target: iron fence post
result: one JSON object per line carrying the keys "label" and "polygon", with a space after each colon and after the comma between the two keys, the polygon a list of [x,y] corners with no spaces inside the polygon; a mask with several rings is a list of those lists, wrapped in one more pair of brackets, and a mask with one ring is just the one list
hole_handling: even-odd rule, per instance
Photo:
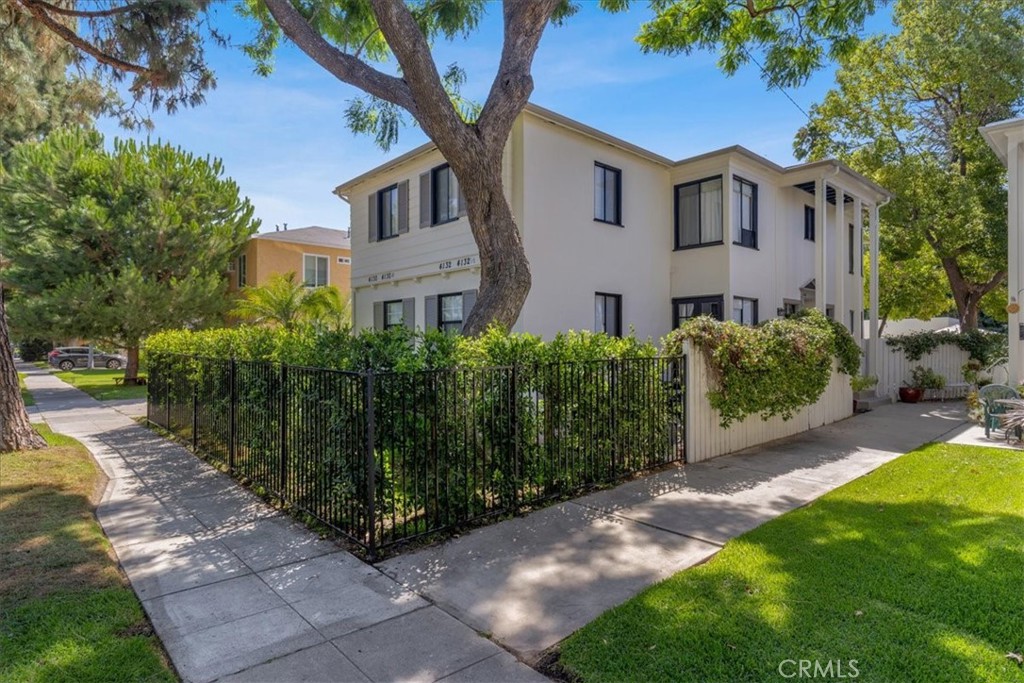
{"label": "iron fence post", "polygon": [[170,373],[166,373],[164,380],[164,389],[166,405],[166,419],[164,427],[167,431],[171,432],[171,402],[170,379]]}
{"label": "iron fence post", "polygon": [[366,425],[366,451],[365,455],[366,477],[366,493],[368,540],[367,548],[370,561],[375,560],[377,543],[376,534],[376,517],[375,502],[376,480],[375,443],[374,375],[372,368],[364,373],[364,385]]}
{"label": "iron fence post", "polygon": [[279,470],[279,494],[283,500],[285,496],[287,477],[287,394],[286,388],[287,378],[287,365],[283,363],[280,365],[279,396],[280,407],[279,416],[280,453]]}
{"label": "iron fence post", "polygon": [[512,499],[511,503],[513,514],[519,511],[519,500],[520,478],[522,470],[521,463],[521,451],[519,433],[518,396],[519,370],[519,365],[513,364],[511,370],[511,403],[510,410],[512,446],[513,471]]}
{"label": "iron fence post", "polygon": [[236,374],[236,360],[232,356],[229,366],[229,433],[228,456],[228,472],[234,474],[237,443],[237,397]]}
{"label": "iron fence post", "polygon": [[193,381],[192,404],[192,446],[194,451],[198,451],[198,422],[199,414],[198,403],[199,385],[198,378],[194,378]]}

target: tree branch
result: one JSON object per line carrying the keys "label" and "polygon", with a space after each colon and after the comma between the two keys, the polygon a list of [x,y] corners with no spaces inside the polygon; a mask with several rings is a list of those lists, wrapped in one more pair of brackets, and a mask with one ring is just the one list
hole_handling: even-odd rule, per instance
{"label": "tree branch", "polygon": [[330,73],[340,80],[363,90],[371,95],[392,103],[405,109],[418,120],[418,108],[407,83],[403,80],[376,70],[358,58],[344,52],[327,42],[322,35],[311,26],[289,0],[265,0],[266,6],[286,36],[294,42],[299,48]]}
{"label": "tree branch", "polygon": [[156,84],[159,80],[159,73],[144,66],[123,60],[105,52],[86,40],[82,38],[69,27],[53,18],[46,9],[50,5],[39,0],[17,0],[31,15],[48,29],[71,45],[94,58],[99,62],[120,71],[138,74],[146,77]]}
{"label": "tree branch", "polygon": [[[39,6],[49,13],[70,17],[92,19],[109,17],[148,7],[156,3],[151,0],[146,0],[117,7],[113,7],[105,10],[80,10],[62,7],[42,0],[27,0],[27,2]],[[23,6],[26,1],[22,1]]]}
{"label": "tree branch", "polygon": [[426,133],[442,148],[448,144],[465,144],[466,125],[456,111],[442,83],[426,38],[404,0],[371,0],[371,5],[381,31],[401,67],[403,80],[419,107],[419,115],[414,115]]}
{"label": "tree branch", "polygon": [[491,138],[485,141],[491,145],[504,145],[513,122],[527,103],[534,87],[531,72],[533,59],[543,32],[552,14],[559,4],[559,0],[504,0],[504,36],[502,54],[499,68],[478,120],[478,126],[482,134]]}

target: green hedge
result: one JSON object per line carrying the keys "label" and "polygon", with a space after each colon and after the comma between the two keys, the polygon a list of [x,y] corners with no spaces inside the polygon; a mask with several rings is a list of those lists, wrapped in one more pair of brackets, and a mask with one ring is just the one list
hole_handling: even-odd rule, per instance
{"label": "green hedge", "polygon": [[755,327],[744,326],[731,322],[723,322],[704,316],[689,320],[664,339],[665,353],[680,354],[683,341],[690,341],[702,354],[710,371],[713,385],[708,394],[709,403],[720,413],[723,428],[756,413],[766,420],[777,414],[788,420],[800,409],[816,402],[829,383],[834,360],[842,372],[853,377],[859,370],[861,352],[855,340],[844,327],[814,309],[785,319],[773,319]]}
{"label": "green hedge", "polygon": [[955,346],[969,353],[970,358],[981,363],[983,367],[989,367],[1005,360],[1008,355],[1006,334],[988,333],[977,330],[968,330],[963,332],[941,331],[923,331],[887,337],[885,339],[887,346],[901,350],[909,361],[917,361],[940,346],[946,344]]}
{"label": "green hedge", "polygon": [[344,331],[327,331],[306,325],[292,330],[245,326],[238,327],[195,331],[177,330],[155,334],[145,341],[144,352],[148,354],[176,354],[206,358],[272,361],[298,366],[354,371],[365,370],[407,372],[458,367],[484,367],[647,357],[659,355],[654,343],[639,340],[632,335],[622,338],[584,331],[561,333],[548,342],[528,333],[509,333],[496,326],[473,338],[433,331],[411,331],[402,326],[383,331],[365,330],[355,333]]}

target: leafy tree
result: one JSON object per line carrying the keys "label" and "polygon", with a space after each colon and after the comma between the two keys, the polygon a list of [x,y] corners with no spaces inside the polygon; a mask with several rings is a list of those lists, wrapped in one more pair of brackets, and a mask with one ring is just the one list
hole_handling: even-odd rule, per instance
{"label": "leafy tree", "polygon": [[[882,247],[879,259],[879,334],[883,333],[887,322],[891,319],[916,318],[926,320],[950,310],[951,306],[948,285],[943,272],[931,253],[927,251],[914,256],[893,259],[887,250]],[[864,282],[865,301],[869,294],[870,281],[865,277]],[[869,266],[865,257],[865,273]]]}
{"label": "leafy tree", "polygon": [[[0,0],[0,168],[18,142],[38,139],[57,126],[68,124],[86,124],[91,116],[105,106],[109,94],[95,80],[75,75],[68,70],[76,53],[55,34],[30,18],[14,0]],[[32,428],[20,395],[9,339],[8,321],[5,311],[0,314],[0,451],[45,447],[46,443]],[[0,224],[0,264],[5,250],[4,227]],[[6,294],[0,287],[0,296]]]}
{"label": "leafy tree", "polygon": [[811,110],[811,122],[797,135],[797,155],[809,158],[837,156],[894,192],[894,200],[883,210],[884,232],[890,263],[916,258],[927,248],[944,271],[964,329],[976,329],[981,299],[1005,282],[1007,257],[1005,169],[979,135],[977,127],[1018,114],[1024,101],[1024,4],[1017,0],[966,0],[962,2],[926,2],[899,0],[892,11],[898,34],[871,38],[840,59],[836,88]]}
{"label": "leafy tree", "polygon": [[[564,22],[579,6],[570,0],[505,0],[502,5],[504,35],[499,66],[485,101],[479,107],[463,100],[458,91],[466,75],[456,66],[439,70],[430,50],[435,41],[456,39],[474,31],[489,5],[485,0],[320,0],[245,0],[242,13],[258,22],[258,35],[245,48],[262,74],[270,73],[274,50],[285,37],[331,74],[367,94],[347,109],[347,121],[354,131],[372,134],[386,148],[406,121],[419,125],[440,150],[459,179],[481,263],[481,284],[477,301],[464,328],[471,334],[482,333],[492,320],[510,328],[516,320],[530,288],[531,276],[521,238],[502,186],[501,162],[506,140],[533,89],[531,63],[547,24]],[[751,52],[764,53],[763,74],[770,85],[781,86],[800,82],[827,59],[847,52],[865,17],[875,8],[875,0],[794,0],[777,4],[760,0],[655,0],[650,3],[654,18],[642,28],[639,40],[645,50],[679,53],[721,47],[721,67],[730,74],[751,59]],[[133,75],[132,93],[160,104],[162,91],[171,92],[166,104],[196,104],[213,81],[196,46],[209,0],[121,0],[96,11],[60,10],[45,0],[16,0],[49,29],[57,17],[70,15],[87,20],[81,31],[61,35],[111,73]],[[612,12],[628,8],[629,0],[601,0],[601,5]]]}
{"label": "leafy tree", "polygon": [[235,316],[257,324],[263,324],[291,329],[301,322],[309,322],[331,329],[342,329],[350,326],[350,318],[347,301],[334,286],[310,288],[298,280],[294,272],[272,276],[262,285],[245,289],[233,312]]}
{"label": "leafy tree", "polygon": [[166,145],[115,141],[111,152],[106,152],[100,134],[75,129],[53,132],[43,142],[20,144],[12,153],[7,173],[0,181],[0,216],[8,265],[3,275],[18,292],[9,305],[20,330],[98,339],[128,349],[127,380],[137,377],[139,344],[148,334],[171,327],[198,326],[219,318],[231,304],[226,296],[226,272],[229,262],[258,227],[248,200],[240,199],[236,183],[224,178],[220,161],[202,159]]}

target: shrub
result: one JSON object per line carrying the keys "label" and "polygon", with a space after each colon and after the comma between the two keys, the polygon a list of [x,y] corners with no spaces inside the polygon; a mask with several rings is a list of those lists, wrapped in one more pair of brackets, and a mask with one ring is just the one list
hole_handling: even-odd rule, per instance
{"label": "shrub", "polygon": [[910,379],[906,386],[918,389],[929,389],[937,390],[945,388],[945,378],[932,369],[919,365],[912,369]]}
{"label": "shrub", "polygon": [[868,390],[876,386],[878,382],[878,378],[873,375],[858,375],[851,378],[851,389],[856,392]]}
{"label": "shrub", "polygon": [[860,352],[855,341],[842,325],[830,320],[815,309],[786,319],[773,319],[757,327],[742,326],[733,322],[723,322],[704,316],[688,320],[663,341],[667,353],[680,354],[683,341],[690,340],[702,354],[712,377],[712,388],[708,393],[709,402],[720,414],[722,428],[756,413],[765,419],[778,415],[788,420],[800,409],[816,402],[829,383],[834,360],[843,373],[853,376],[859,370]]}
{"label": "shrub", "polygon": [[19,344],[19,353],[22,360],[26,362],[34,362],[46,359],[48,352],[52,349],[52,345],[50,341],[41,339],[24,339]]}

